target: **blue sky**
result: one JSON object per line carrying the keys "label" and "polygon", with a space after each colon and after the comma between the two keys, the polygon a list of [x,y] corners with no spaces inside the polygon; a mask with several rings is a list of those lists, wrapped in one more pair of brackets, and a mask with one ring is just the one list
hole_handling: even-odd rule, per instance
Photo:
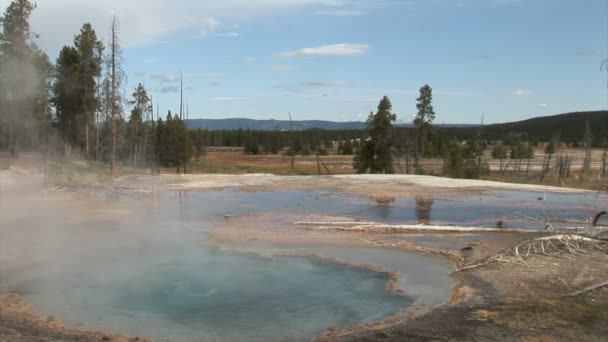
{"label": "blue sky", "polygon": [[[385,94],[389,96],[400,121],[411,121],[418,89],[427,82],[434,88],[437,123],[477,123],[483,113],[487,122],[501,122],[572,111],[607,109],[607,72],[600,72],[600,62],[608,57],[608,0],[236,0],[214,1],[176,0],[120,1],[38,0],[38,8],[32,19],[34,31],[40,34],[40,44],[54,58],[62,45],[69,44],[84,21],[91,21],[100,35],[106,36],[113,12],[119,17],[124,48],[124,68],[128,76],[127,95],[140,82],[144,83],[163,112],[180,107],[177,77],[180,70],[184,73],[185,96],[192,118],[243,117],[261,119],[286,119],[289,111],[296,119],[363,120]],[[5,7],[8,0],[0,0],[0,7]]]}

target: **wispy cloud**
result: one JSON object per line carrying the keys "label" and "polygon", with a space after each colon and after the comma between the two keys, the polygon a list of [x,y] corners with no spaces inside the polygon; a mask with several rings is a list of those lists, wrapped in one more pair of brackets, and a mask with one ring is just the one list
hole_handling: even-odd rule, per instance
{"label": "wispy cloud", "polygon": [[248,99],[245,97],[233,97],[227,96],[225,97],[213,97],[208,100],[213,101],[240,101]]}
{"label": "wispy cloud", "polygon": [[[483,96],[484,94],[480,92],[472,91],[448,90],[434,89],[433,92],[434,95],[442,96],[459,97],[468,97]],[[378,93],[388,94],[409,95],[417,96],[420,93],[419,90],[385,90]]]}
{"label": "wispy cloud", "polygon": [[549,105],[545,103],[540,103],[542,104],[538,104],[537,107],[543,109],[548,108],[549,106]]}
{"label": "wispy cloud", "polygon": [[483,54],[477,54],[479,55],[475,55],[471,56],[472,59],[486,61],[492,60],[496,59],[496,57],[491,55]]}
{"label": "wispy cloud", "polygon": [[302,82],[294,84],[284,85],[274,85],[275,88],[290,92],[297,93],[311,93],[319,90],[320,89],[333,88],[345,86],[349,83],[344,80],[334,80],[330,81],[316,81]]}
{"label": "wispy cloud", "polygon": [[212,17],[202,17],[202,18],[194,20],[193,21],[197,23],[200,27],[199,31],[202,38],[204,38],[208,37],[210,33],[215,33],[215,31],[221,27],[222,23],[218,20]]}
{"label": "wispy cloud", "polygon": [[176,83],[180,81],[179,76],[178,76],[174,74],[152,74],[151,76],[150,74],[150,79],[161,82],[162,83]]}
{"label": "wispy cloud", "polygon": [[217,36],[224,37],[239,37],[241,34],[238,32],[219,32],[214,34]]}
{"label": "wispy cloud", "polygon": [[517,89],[510,93],[514,96],[519,96],[528,97],[533,95],[533,91],[532,90],[522,89]]}
{"label": "wispy cloud", "polygon": [[348,82],[343,80],[331,80],[333,81],[317,82],[304,82],[300,83],[300,85],[310,87],[327,87],[342,86],[348,84]]}
{"label": "wispy cloud", "polygon": [[320,10],[314,13],[317,15],[326,16],[336,16],[340,17],[355,16],[359,16],[365,14],[365,12],[361,10],[338,9],[334,10]]}
{"label": "wispy cloud", "polygon": [[522,1],[520,0],[493,0],[494,3],[500,5],[504,5],[518,3]]}
{"label": "wispy cloud", "polygon": [[600,52],[599,51],[598,49],[581,49],[573,51],[568,55],[576,57],[591,56],[596,55]]}
{"label": "wispy cloud", "polygon": [[143,63],[146,64],[155,64],[160,62],[160,59],[156,58],[147,58],[143,60]]}
{"label": "wispy cloud", "polygon": [[[155,0],[115,0],[93,1],[71,0],[37,0],[38,6],[31,17],[32,31],[42,33],[38,44],[46,51],[59,51],[63,45],[71,41],[83,22],[90,22],[104,40],[113,15],[117,16],[120,22],[122,44],[126,48],[149,44],[154,44],[171,39],[172,35],[178,32],[190,32],[202,37],[207,37],[215,33],[224,33],[237,32],[233,21],[243,17],[254,19],[266,17],[270,15],[282,15],[288,11],[305,10],[309,13],[326,10],[358,10],[353,4],[372,4],[384,1],[370,0],[243,0],[203,1],[183,0],[177,1]],[[10,1],[0,1],[0,13],[4,12]]]}
{"label": "wispy cloud", "polygon": [[159,91],[164,94],[171,93],[176,93],[180,91],[180,88],[177,86],[164,86],[166,87],[161,87]]}
{"label": "wispy cloud", "polygon": [[280,53],[279,56],[286,58],[309,57],[329,57],[352,56],[364,55],[369,50],[370,46],[367,44],[358,44],[342,43],[340,44],[336,44],[319,46],[317,47],[305,48],[298,50]]}
{"label": "wispy cloud", "polygon": [[271,70],[277,72],[288,72],[295,71],[296,69],[296,67],[292,65],[282,64],[279,64],[271,66]]}

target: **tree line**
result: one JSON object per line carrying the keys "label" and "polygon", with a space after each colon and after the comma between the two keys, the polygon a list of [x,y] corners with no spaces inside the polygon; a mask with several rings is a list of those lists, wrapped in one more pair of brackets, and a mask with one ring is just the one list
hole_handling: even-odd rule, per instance
{"label": "tree line", "polygon": [[548,141],[558,145],[597,147],[607,146],[608,127],[607,112],[586,113],[587,121],[582,127],[580,116],[564,115],[545,120],[533,119],[516,123],[473,127],[434,127],[435,115],[433,104],[433,92],[430,85],[422,86],[416,102],[416,114],[411,127],[393,127],[397,117],[387,96],[381,99],[376,112],[369,113],[366,130],[339,130],[331,131],[316,129],[302,131],[196,130],[188,128],[189,111],[180,94],[178,112],[161,114],[147,90],[141,83],[130,92],[125,91],[126,78],[122,67],[122,52],[119,40],[119,26],[116,18],[112,21],[108,42],[102,42],[91,24],[85,23],[69,45],[63,46],[54,64],[36,44],[37,35],[30,30],[29,19],[36,6],[29,0],[12,0],[0,19],[0,148],[15,157],[24,149],[75,155],[94,161],[110,164],[114,174],[117,161],[132,166],[174,167],[179,172],[186,172],[191,159],[200,159],[211,146],[242,147],[247,154],[325,155],[330,154],[353,155],[353,168],[360,173],[425,173],[420,162],[422,158],[443,158],[444,173],[456,177],[478,177],[489,169],[483,157],[488,146],[493,145],[492,156],[508,165],[508,160],[519,161],[533,158],[533,147]]}
{"label": "tree line", "polygon": [[163,120],[153,106],[152,99],[141,82],[128,97],[125,93],[126,76],[122,68],[122,52],[119,40],[119,27],[116,17],[111,23],[109,41],[104,43],[90,23],[85,23],[74,37],[72,44],[64,46],[53,65],[47,56],[36,44],[37,35],[31,31],[29,20],[37,5],[27,0],[13,0],[0,18],[1,31],[0,36],[0,149],[10,151],[11,157],[17,157],[20,150],[41,150],[79,156],[92,161],[109,162],[114,175],[117,161],[135,166],[152,165],[176,166],[185,171],[187,162],[192,157],[192,139],[185,123],[187,119],[181,98],[179,114],[168,113]]}

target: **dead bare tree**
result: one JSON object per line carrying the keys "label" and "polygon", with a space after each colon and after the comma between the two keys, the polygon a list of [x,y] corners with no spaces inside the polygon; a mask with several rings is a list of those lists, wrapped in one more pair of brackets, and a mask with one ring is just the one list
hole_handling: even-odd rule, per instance
{"label": "dead bare tree", "polygon": [[563,181],[570,177],[570,172],[572,160],[572,155],[568,155],[564,156],[562,155],[558,157],[558,180],[563,183]]}
{"label": "dead bare tree", "polygon": [[[100,159],[100,139],[101,119],[103,112],[102,108],[105,107],[99,102],[95,112],[95,159],[98,163]],[[102,83],[102,74],[101,71],[97,77],[97,98],[102,100],[102,93],[105,86],[105,82]],[[102,44],[97,45],[97,52],[99,60],[103,61],[104,56],[103,51],[104,48]]]}
{"label": "dead bare tree", "polygon": [[604,176],[608,175],[608,140],[605,140],[604,145],[604,150],[602,158],[602,169],[601,176],[606,177]]}
{"label": "dead bare tree", "polygon": [[581,182],[583,181],[585,176],[590,172],[591,168],[592,154],[591,156],[593,137],[589,122],[590,121],[586,120],[585,127],[585,131],[584,135],[583,142],[585,149],[585,155],[582,172],[581,178]]}
{"label": "dead bare tree", "polygon": [[116,124],[119,107],[118,91],[119,83],[118,67],[117,65],[119,56],[118,56],[120,48],[118,41],[118,21],[116,16],[114,16],[112,21],[111,28],[110,64],[111,72],[111,125],[112,145],[111,168],[112,179],[114,179],[116,175],[116,149],[117,131]]}
{"label": "dead bare tree", "polygon": [[290,146],[291,152],[290,150],[291,156],[291,169],[294,170],[295,166],[295,157],[296,151],[295,146],[294,131],[292,117],[290,112],[289,111],[290,128],[291,148]]}

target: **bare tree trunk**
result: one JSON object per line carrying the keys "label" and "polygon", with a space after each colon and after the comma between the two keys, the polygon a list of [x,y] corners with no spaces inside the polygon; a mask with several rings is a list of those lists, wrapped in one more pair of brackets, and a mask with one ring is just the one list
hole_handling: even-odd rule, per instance
{"label": "bare tree trunk", "polygon": [[585,177],[591,170],[591,162],[592,157],[591,153],[592,143],[593,138],[589,122],[587,119],[585,129],[584,138],[585,152],[585,156],[583,164],[583,168],[581,176],[581,183],[583,182]]}
{"label": "bare tree trunk", "polygon": [[319,155],[317,151],[316,155],[316,159],[318,171],[318,175],[321,175],[321,169]]}
{"label": "bare tree trunk", "polygon": [[608,142],[605,144],[602,161],[602,171],[601,175],[604,176],[606,176],[608,172]]}
{"label": "bare tree trunk", "polygon": [[117,85],[116,62],[116,52],[117,44],[116,39],[117,31],[117,26],[116,17],[113,17],[111,37],[112,41],[111,48],[111,96],[112,100],[111,107],[111,124],[112,146],[111,169],[112,179],[114,179],[116,175],[116,137],[117,133],[116,130],[117,92]]}
{"label": "bare tree trunk", "polygon": [[293,128],[293,124],[292,120],[291,113],[289,113],[290,124],[291,132],[290,130],[291,142],[291,169],[294,170],[295,166],[295,153],[296,155],[295,146],[295,142]]}
{"label": "bare tree trunk", "polygon": [[88,98],[88,76],[87,78],[88,71],[88,62],[89,61],[85,60],[85,75],[84,79],[85,84],[84,87],[85,93],[84,97],[85,119],[85,147],[86,157],[88,161],[90,159],[89,136],[89,125],[90,117],[89,119]]}
{"label": "bare tree trunk", "polygon": [[186,108],[184,126],[184,174],[188,173],[187,172],[187,165],[189,161],[188,158],[187,147],[188,133],[189,135],[188,129],[189,109],[187,104],[186,103]]}

